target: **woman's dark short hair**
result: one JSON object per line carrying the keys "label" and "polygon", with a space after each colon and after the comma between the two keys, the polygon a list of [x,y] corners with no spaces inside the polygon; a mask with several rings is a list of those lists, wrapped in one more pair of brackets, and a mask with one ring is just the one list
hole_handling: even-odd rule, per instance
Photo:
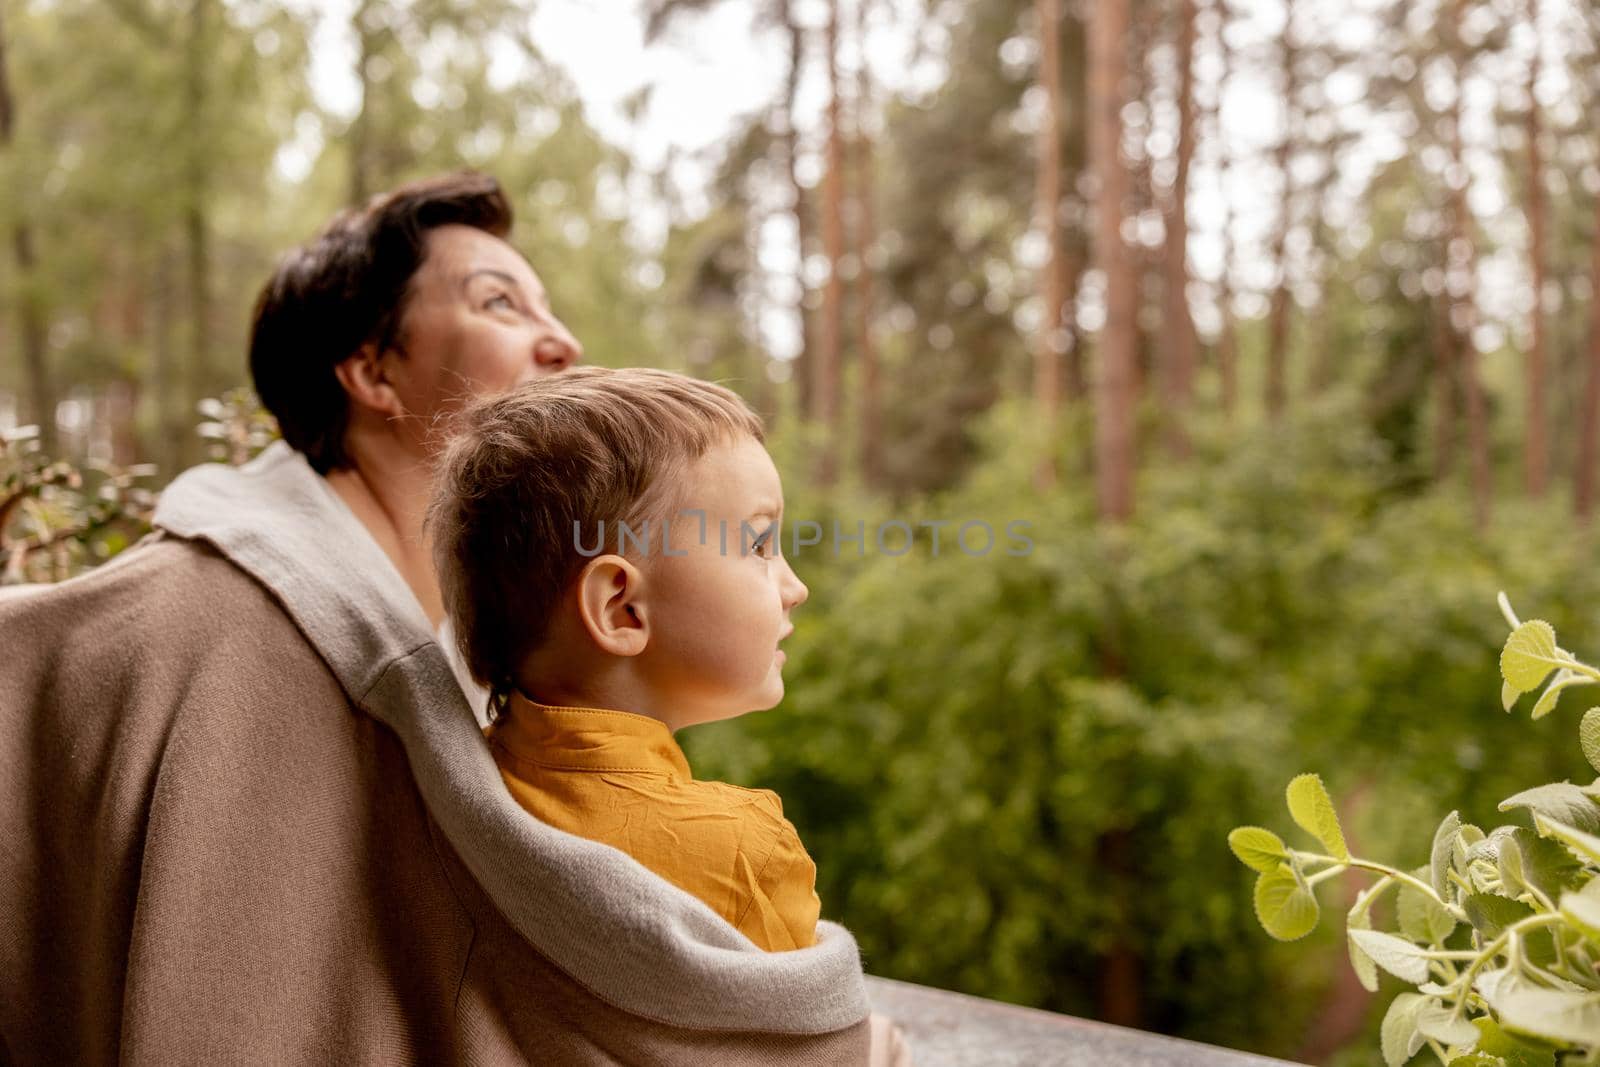
{"label": "woman's dark short hair", "polygon": [[283,437],[321,473],[349,465],[343,446],[348,419],[348,398],[335,373],[336,366],[371,342],[383,351],[395,344],[409,293],[409,283],[425,258],[427,232],[451,224],[468,225],[504,239],[513,227],[512,207],[495,178],[474,172],[460,172],[409,183],[372,199],[364,208],[343,211],[315,239],[285,255],[257,299],[248,361],[257,394],[278,422]]}

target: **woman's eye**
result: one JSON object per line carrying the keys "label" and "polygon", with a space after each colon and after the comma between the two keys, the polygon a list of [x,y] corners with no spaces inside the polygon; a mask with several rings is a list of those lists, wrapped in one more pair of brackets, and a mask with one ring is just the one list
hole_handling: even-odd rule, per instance
{"label": "woman's eye", "polygon": [[485,309],[490,309],[498,306],[510,309],[514,308],[514,304],[509,295],[502,293],[497,293],[488,300],[484,305]]}

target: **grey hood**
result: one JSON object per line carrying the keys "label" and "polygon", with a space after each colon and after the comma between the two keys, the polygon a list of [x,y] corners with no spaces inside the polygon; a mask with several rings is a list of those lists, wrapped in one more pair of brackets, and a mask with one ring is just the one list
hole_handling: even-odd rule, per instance
{"label": "grey hood", "polygon": [[412,592],[364,527],[302,456],[279,441],[243,468],[204,464],[180,475],[161,496],[153,523],[168,536],[205,541],[272,592],[339,681],[352,702],[398,734],[424,802],[457,853],[512,925],[540,952],[603,999],[637,1015],[688,1028],[812,1034],[838,1030],[860,1022],[869,1010],[857,944],[844,927],[823,920],[815,947],[780,954],[761,951],[704,904],[613,848],[556,830],[529,815],[511,799],[452,670]]}

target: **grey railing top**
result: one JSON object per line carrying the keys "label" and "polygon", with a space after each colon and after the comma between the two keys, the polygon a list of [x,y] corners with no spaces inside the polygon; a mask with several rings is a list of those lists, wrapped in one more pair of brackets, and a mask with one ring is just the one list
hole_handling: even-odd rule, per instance
{"label": "grey railing top", "polygon": [[1201,1067],[1264,1067],[1285,1061],[891,980],[868,978],[868,993],[875,1011],[893,1018],[904,1032],[911,1046],[914,1067]]}

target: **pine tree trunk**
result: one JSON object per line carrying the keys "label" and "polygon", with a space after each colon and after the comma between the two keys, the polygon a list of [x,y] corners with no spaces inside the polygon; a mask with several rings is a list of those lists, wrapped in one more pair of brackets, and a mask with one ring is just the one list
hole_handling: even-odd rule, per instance
{"label": "pine tree trunk", "polygon": [[1094,5],[1090,18],[1090,157],[1098,181],[1097,226],[1095,256],[1105,277],[1106,316],[1098,347],[1100,366],[1095,385],[1097,502],[1101,517],[1114,521],[1126,520],[1133,514],[1134,430],[1134,377],[1138,338],[1136,317],[1138,296],[1137,265],[1121,234],[1124,203],[1128,195],[1129,175],[1120,154],[1122,96],[1120,90],[1126,67],[1125,48],[1128,29],[1128,0],[1105,0]]}
{"label": "pine tree trunk", "polygon": [[1040,285],[1043,313],[1034,343],[1034,398],[1044,449],[1035,471],[1035,485],[1042,491],[1054,487],[1058,476],[1054,456],[1055,429],[1061,401],[1061,363],[1065,345],[1066,265],[1061,220],[1063,174],[1061,144],[1061,75],[1060,58],[1061,0],[1035,0],[1035,12],[1040,46],[1038,85],[1045,97],[1044,116],[1036,140],[1036,220],[1046,240],[1047,254]]}
{"label": "pine tree trunk", "polygon": [[1227,0],[1216,0],[1218,49],[1221,61],[1213,125],[1213,137],[1219,154],[1218,179],[1222,195],[1222,217],[1221,222],[1223,250],[1217,297],[1221,326],[1216,345],[1216,361],[1220,382],[1220,402],[1225,415],[1231,418],[1237,406],[1236,333],[1232,305],[1231,269],[1234,253],[1230,188],[1230,157],[1222,121],[1222,101],[1232,68],[1232,51],[1226,36],[1230,13]]}
{"label": "pine tree trunk", "polygon": [[1336,150],[1330,146],[1325,153],[1325,164],[1309,198],[1315,212],[1314,235],[1315,248],[1321,252],[1318,274],[1319,298],[1310,327],[1311,370],[1310,377],[1311,391],[1318,396],[1332,385],[1336,375],[1337,348],[1329,289],[1330,264],[1336,261],[1335,240],[1325,223],[1337,172]]}
{"label": "pine tree trunk", "polygon": [[1540,69],[1539,0],[1528,0],[1528,20],[1534,31],[1535,44],[1527,85],[1529,99],[1525,127],[1528,165],[1527,214],[1530,238],[1529,247],[1530,270],[1533,293],[1531,340],[1526,369],[1526,411],[1525,480],[1528,493],[1535,498],[1543,496],[1547,485],[1549,464],[1547,439],[1546,382],[1547,351],[1546,322],[1543,301],[1546,278],[1546,252],[1544,174],[1540,151],[1540,114],[1535,91]]}
{"label": "pine tree trunk", "polygon": [[1458,355],[1457,350],[1458,339],[1451,321],[1449,296],[1433,301],[1434,320],[1431,331],[1435,356],[1436,405],[1434,478],[1441,482],[1447,480],[1455,466],[1458,418],[1456,408]]}
{"label": "pine tree trunk", "polygon": [[1492,491],[1486,404],[1477,368],[1475,286],[1476,265],[1473,222],[1468,203],[1469,173],[1466,169],[1461,108],[1466,80],[1467,53],[1459,35],[1460,20],[1467,0],[1455,0],[1445,9],[1450,23],[1447,39],[1451,44],[1456,61],[1456,90],[1452,106],[1451,133],[1452,171],[1456,179],[1451,183],[1450,224],[1451,239],[1448,244],[1446,282],[1451,301],[1450,323],[1455,335],[1456,367],[1465,401],[1475,521],[1479,529],[1486,528],[1491,518]]}
{"label": "pine tree trunk", "polygon": [[205,132],[209,127],[207,80],[207,65],[210,59],[208,22],[215,0],[192,0],[186,59],[184,109],[189,140],[184,209],[183,213],[187,255],[189,306],[191,317],[188,410],[192,415],[200,400],[211,391],[211,252],[208,214],[209,184],[207,153],[212,149]]}
{"label": "pine tree trunk", "polygon": [[360,107],[349,129],[350,204],[358,207],[364,204],[372,193],[371,169],[371,139],[373,87],[370,69],[376,46],[376,37],[369,25],[372,0],[361,0],[351,18],[357,41],[357,57],[355,72],[360,94]]}
{"label": "pine tree trunk", "polygon": [[874,200],[875,189],[872,135],[870,125],[874,94],[867,54],[867,28],[869,0],[858,0],[856,11],[856,34],[859,60],[855,106],[856,157],[855,162],[855,252],[859,267],[856,296],[858,357],[860,362],[860,464],[863,481],[868,487],[882,485],[883,469],[881,422],[881,388],[877,349],[873,332],[875,317],[874,297],[875,247],[876,238]]}
{"label": "pine tree trunk", "polygon": [[1194,47],[1195,0],[1178,0],[1178,112],[1179,130],[1176,151],[1176,170],[1167,214],[1165,261],[1165,334],[1166,372],[1163,376],[1168,446],[1176,456],[1185,457],[1191,450],[1185,422],[1191,404],[1196,356],[1196,336],[1187,294],[1189,280],[1187,206],[1188,179],[1195,143],[1192,63]]}
{"label": "pine tree trunk", "polygon": [[[1079,184],[1086,171],[1088,94],[1087,75],[1088,60],[1085,18],[1076,8],[1063,11],[1063,45],[1060,70],[1070,80],[1063,83],[1060,102],[1063,112],[1064,158],[1063,191],[1076,223],[1062,232],[1064,264],[1063,270],[1065,350],[1062,371],[1062,397],[1064,404],[1084,399],[1087,393],[1084,347],[1076,319],[1077,296],[1090,241],[1084,222],[1083,199]],[[1083,449],[1084,456],[1088,460],[1090,450]]]}
{"label": "pine tree trunk", "polygon": [[785,0],[780,9],[780,15],[789,37],[789,59],[783,117],[783,137],[787,180],[791,189],[792,207],[796,228],[797,253],[795,279],[795,309],[800,341],[793,368],[799,395],[799,412],[808,417],[815,414],[812,377],[815,352],[812,318],[808,303],[810,289],[806,279],[805,260],[812,242],[808,199],[798,171],[800,148],[797,113],[797,99],[805,56],[805,29],[794,20],[791,4]]}
{"label": "pine tree trunk", "polygon": [[1596,492],[1596,460],[1600,447],[1600,193],[1595,196],[1595,217],[1591,240],[1590,323],[1588,342],[1588,370],[1579,417],[1578,449],[1575,466],[1575,511],[1580,520],[1587,522],[1593,516]]}
{"label": "pine tree trunk", "polygon": [[155,411],[155,445],[152,456],[164,474],[176,473],[180,460],[178,444],[181,439],[181,431],[176,423],[172,400],[178,395],[173,370],[173,308],[174,300],[171,263],[167,245],[163,241],[157,248],[151,295],[152,307],[151,372],[150,389]]}
{"label": "pine tree trunk", "polygon": [[1284,0],[1284,25],[1280,44],[1281,70],[1280,96],[1285,115],[1282,132],[1275,156],[1282,183],[1279,223],[1274,240],[1272,254],[1277,273],[1276,284],[1270,299],[1265,398],[1266,410],[1270,419],[1278,419],[1285,409],[1287,400],[1287,345],[1292,304],[1287,247],[1289,235],[1293,225],[1294,183],[1291,168],[1295,134],[1297,85],[1294,34],[1295,0]]}
{"label": "pine tree trunk", "polygon": [[[1135,296],[1135,354],[1132,378],[1132,402],[1136,415],[1150,379],[1159,379],[1158,354],[1165,349],[1165,337],[1161,335],[1160,321],[1164,313],[1160,290],[1164,270],[1165,248],[1148,246],[1141,237],[1130,245]],[[1157,76],[1150,56],[1160,48],[1162,37],[1161,20],[1163,5],[1155,3],[1129,3],[1130,20],[1123,54],[1129,58],[1126,79],[1127,100],[1141,102],[1147,115],[1153,114],[1157,105]],[[1130,187],[1123,218],[1138,219],[1158,210],[1152,154],[1146,148],[1138,153],[1128,168]]]}
{"label": "pine tree trunk", "polygon": [[[38,270],[33,231],[24,214],[20,213],[12,225],[11,244],[16,266],[18,329],[32,417],[38,426],[40,446],[49,454],[54,454],[57,446],[55,413],[56,399],[48,360],[46,315],[37,278]],[[17,103],[10,81],[5,28],[0,24],[0,149],[14,152]],[[20,195],[14,202],[24,202]]]}
{"label": "pine tree trunk", "polygon": [[843,132],[841,128],[839,61],[839,0],[829,0],[826,38],[827,76],[830,95],[827,111],[826,167],[824,177],[822,230],[824,252],[828,262],[828,274],[823,293],[822,320],[813,385],[816,419],[826,430],[818,461],[818,482],[830,486],[836,478],[839,444],[839,393],[843,338],[843,281],[841,270],[844,253],[843,195]]}

